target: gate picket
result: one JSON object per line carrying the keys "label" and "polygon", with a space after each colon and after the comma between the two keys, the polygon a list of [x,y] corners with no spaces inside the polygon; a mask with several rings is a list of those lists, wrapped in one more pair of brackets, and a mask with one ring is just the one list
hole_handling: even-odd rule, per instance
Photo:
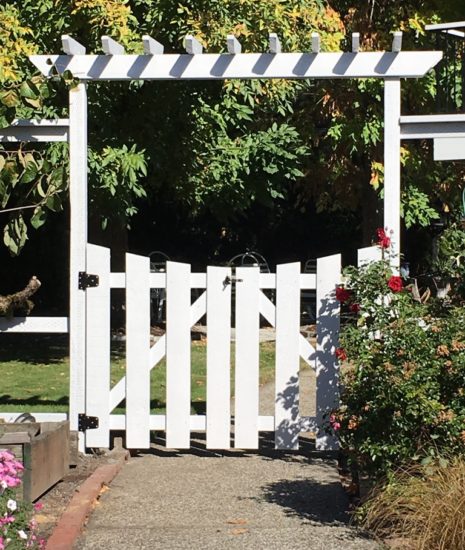
{"label": "gate picket", "polygon": [[276,272],[276,348],[275,383],[275,449],[298,449],[298,439],[300,432],[299,398],[300,328],[300,263],[292,263],[293,264],[278,265]]}
{"label": "gate picket", "polygon": [[190,419],[191,397],[191,329],[189,310],[191,305],[191,288],[190,283],[191,267],[187,264],[167,262],[166,277],[166,290],[167,294],[166,311],[166,444],[168,448],[183,449],[190,447]]}
{"label": "gate picket", "polygon": [[85,447],[109,447],[110,441],[109,421],[110,385],[110,295],[109,277],[110,269],[110,249],[98,246],[87,244],[87,269],[89,274],[98,274],[99,280],[98,286],[87,288],[86,293],[87,308],[86,313],[86,363],[88,372],[93,374],[86,377],[86,415],[98,417],[99,422],[99,428],[86,430]]}
{"label": "gate picket", "polygon": [[126,253],[126,439],[128,448],[150,448],[150,279],[150,258]]}
{"label": "gate picket", "polygon": [[226,283],[227,277],[231,278],[231,269],[222,267],[207,267],[207,399],[206,420],[207,432],[206,436],[207,448],[214,449],[229,449],[231,445],[230,438],[231,417],[230,402],[230,348],[231,332],[230,328],[231,322],[231,283]]}
{"label": "gate picket", "polygon": [[235,414],[234,443],[236,448],[247,449],[257,449],[259,440],[258,434],[259,398],[259,269],[252,267],[237,267],[236,272],[236,349],[235,372]]}
{"label": "gate picket", "polygon": [[341,256],[339,254],[317,259],[317,337],[316,360],[316,416],[318,428],[316,439],[316,449],[321,450],[334,450],[338,448],[337,437],[326,433],[323,427],[326,419],[325,415],[338,405],[339,369],[335,356],[335,351],[339,344],[340,312],[340,305],[335,296],[335,288],[340,283],[341,263]]}

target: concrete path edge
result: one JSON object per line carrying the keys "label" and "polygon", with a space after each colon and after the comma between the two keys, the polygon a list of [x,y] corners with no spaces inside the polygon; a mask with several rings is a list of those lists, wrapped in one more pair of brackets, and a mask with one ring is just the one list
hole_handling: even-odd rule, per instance
{"label": "concrete path edge", "polygon": [[85,480],[74,495],[58,521],[51,535],[46,542],[46,550],[68,550],[72,549],[88,519],[102,490],[103,487],[109,485],[120,471],[127,461],[129,457],[129,451],[121,451],[115,459],[114,463],[100,466]]}

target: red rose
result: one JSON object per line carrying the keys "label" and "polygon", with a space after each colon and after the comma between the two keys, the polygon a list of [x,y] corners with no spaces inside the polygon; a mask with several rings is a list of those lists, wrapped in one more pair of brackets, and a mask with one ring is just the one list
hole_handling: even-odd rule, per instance
{"label": "red rose", "polygon": [[391,241],[391,240],[386,234],[385,230],[382,228],[377,228],[378,245],[385,249],[390,247]]}
{"label": "red rose", "polygon": [[337,287],[336,290],[336,298],[339,302],[343,303],[347,301],[351,296],[351,292],[342,287]]}
{"label": "red rose", "polygon": [[339,347],[339,348],[336,349],[335,354],[337,358],[339,361],[343,361],[347,360],[347,355],[344,349]]}
{"label": "red rose", "polygon": [[391,276],[388,282],[388,287],[394,292],[400,292],[403,288],[403,282],[401,277],[399,276]]}
{"label": "red rose", "polygon": [[360,309],[360,305],[356,303],[352,303],[349,308],[351,312],[355,313],[359,313]]}

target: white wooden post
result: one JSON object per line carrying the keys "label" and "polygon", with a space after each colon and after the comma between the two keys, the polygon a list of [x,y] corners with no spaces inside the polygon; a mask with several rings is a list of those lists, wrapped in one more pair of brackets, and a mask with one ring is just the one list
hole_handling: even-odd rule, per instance
{"label": "white wooden post", "polygon": [[149,448],[150,444],[150,279],[150,259],[146,257],[130,254],[126,254],[126,440],[128,448]]}
{"label": "white wooden post", "polygon": [[393,267],[398,269],[400,264],[400,227],[401,169],[400,155],[401,135],[400,119],[401,111],[401,87],[399,78],[386,79],[384,81],[384,226],[391,238]]}
{"label": "white wooden post", "polygon": [[191,289],[190,283],[191,267],[187,264],[167,262],[166,283],[167,300],[166,305],[166,444],[168,448],[182,449],[190,447],[190,420],[191,398],[191,325],[190,321]]}
{"label": "white wooden post", "polygon": [[275,449],[298,449],[300,429],[299,398],[300,330],[300,263],[294,263],[283,265],[278,265],[276,272],[276,356],[275,379]]}
{"label": "white wooden post", "polygon": [[231,396],[230,371],[231,325],[231,284],[226,282],[226,277],[231,277],[231,269],[223,267],[207,267],[207,398],[206,419],[207,433],[206,438],[207,448],[220,449],[230,449],[230,438],[231,418],[230,403]]}
{"label": "white wooden post", "polygon": [[[70,292],[69,322],[70,344],[70,401],[69,408],[70,430],[78,430],[78,413],[85,413],[85,366],[86,344],[85,332],[86,310],[86,293],[78,288],[79,271],[86,272],[87,218],[88,203],[87,198],[87,93],[85,84],[81,83],[69,91],[69,137],[70,179],[69,183],[70,205]],[[84,452],[84,437],[80,432],[79,437],[79,450]]]}
{"label": "white wooden post", "polygon": [[110,250],[103,247],[87,244],[87,267],[90,273],[98,275],[99,279],[98,286],[86,290],[87,309],[86,314],[86,363],[87,367],[86,386],[86,414],[90,416],[97,416],[99,425],[98,429],[86,429],[85,446],[90,448],[95,447],[109,448],[110,444],[109,420],[110,390],[110,316],[111,310],[109,276],[110,272]]}
{"label": "white wooden post", "polygon": [[317,338],[316,361],[316,417],[318,429],[316,440],[316,449],[321,450],[334,450],[338,448],[337,438],[325,432],[324,427],[328,424],[330,411],[338,406],[339,390],[339,369],[335,352],[339,342],[340,316],[340,306],[335,297],[335,288],[339,284],[341,275],[341,258],[340,254],[317,259]]}
{"label": "white wooden post", "polygon": [[235,369],[235,413],[234,444],[236,448],[245,449],[257,449],[259,442],[258,427],[259,405],[259,274],[259,268],[247,267],[237,268],[236,269],[236,346]]}

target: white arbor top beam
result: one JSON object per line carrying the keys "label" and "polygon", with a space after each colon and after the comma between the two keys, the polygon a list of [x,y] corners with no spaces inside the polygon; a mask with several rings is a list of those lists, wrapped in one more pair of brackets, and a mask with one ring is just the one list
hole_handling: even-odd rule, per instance
{"label": "white arbor top beam", "polygon": [[0,142],[49,142],[68,141],[69,119],[57,119],[55,120],[16,120],[8,127],[0,129]]}
{"label": "white arbor top beam", "polygon": [[33,55],[28,58],[44,76],[52,76],[54,66],[60,75],[67,69],[77,78],[83,81],[142,80],[201,80],[269,78],[301,79],[308,78],[413,78],[423,76],[441,60],[442,51],[363,52],[359,53],[241,53],[233,56],[229,54],[208,54],[192,55],[198,52],[192,40],[186,42],[186,47],[193,50],[191,54],[135,55]]}

